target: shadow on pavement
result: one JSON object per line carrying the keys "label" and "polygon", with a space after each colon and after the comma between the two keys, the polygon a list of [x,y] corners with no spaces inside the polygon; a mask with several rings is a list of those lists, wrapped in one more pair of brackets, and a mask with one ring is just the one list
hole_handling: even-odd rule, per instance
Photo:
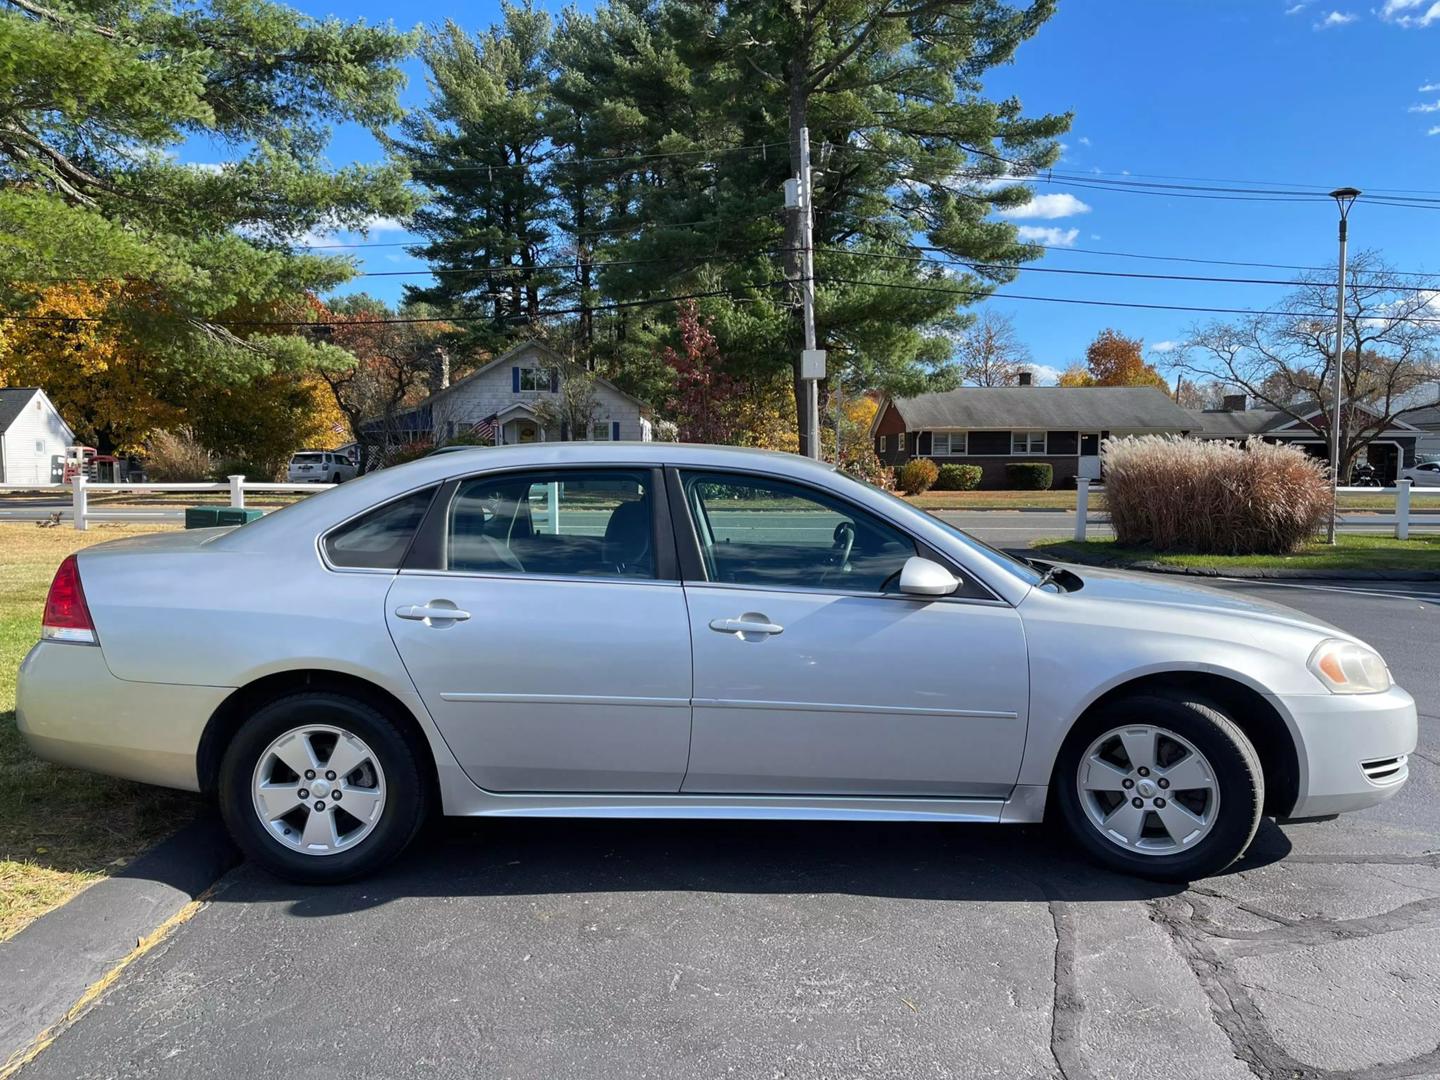
{"label": "shadow on pavement", "polygon": [[[322,918],[378,907],[400,898],[439,896],[502,896],[597,892],[686,891],[730,893],[841,894],[924,900],[1036,903],[1147,900],[1182,892],[1186,886],[1154,882],[1108,873],[1066,849],[1063,838],[1042,827],[853,823],[451,819],[431,828],[401,860],[378,875],[340,886],[310,887],[288,883],[252,867],[243,868],[214,898],[217,903],[289,902],[291,915]],[[1282,859],[1291,847],[1283,832],[1267,820],[1247,856],[1233,868],[1236,873]]]}

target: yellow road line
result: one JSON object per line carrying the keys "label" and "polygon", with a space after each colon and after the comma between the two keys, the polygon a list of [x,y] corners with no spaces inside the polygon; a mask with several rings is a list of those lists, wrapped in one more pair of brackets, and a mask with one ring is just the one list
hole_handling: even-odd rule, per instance
{"label": "yellow road line", "polygon": [[0,1068],[0,1080],[9,1080],[22,1068],[34,1060],[91,1006],[119,977],[127,967],[162,943],[175,929],[187,922],[206,904],[215,891],[213,885],[195,899],[187,903],[148,935],[139,939],[135,948],[86,989],[60,1020],[36,1036],[28,1046],[15,1052]]}

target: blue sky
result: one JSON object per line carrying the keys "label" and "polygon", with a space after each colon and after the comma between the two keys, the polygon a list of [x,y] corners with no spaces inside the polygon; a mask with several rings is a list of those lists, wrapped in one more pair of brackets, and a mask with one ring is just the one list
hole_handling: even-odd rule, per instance
{"label": "blue sky", "polygon": [[[1373,6],[1276,0],[1061,0],[1058,13],[1007,67],[991,73],[988,93],[1018,96],[1030,112],[1073,110],[1075,118],[1058,171],[1107,179],[1182,177],[1306,186],[1440,191],[1440,0],[1373,0]],[[1042,184],[1021,226],[1053,247],[1039,267],[1283,278],[1292,272],[1143,261],[1092,254],[1097,251],[1310,265],[1331,262],[1335,253],[1335,210],[1328,201],[1222,201]],[[1095,333],[1108,326],[1144,338],[1155,359],[1203,314],[1074,306],[996,298],[987,302],[1011,315],[1038,364],[1059,370],[1080,357]],[[1242,308],[1269,306],[1285,294],[1281,287],[1026,274],[1002,291],[1042,296]],[[1376,248],[1399,269],[1440,272],[1440,211],[1362,202],[1351,215],[1351,250]],[[498,15],[498,3],[416,0],[401,9],[373,0],[290,0],[313,15],[425,24],[453,18],[470,28],[485,27]],[[336,164],[377,159],[374,142],[363,132],[339,131],[329,153]],[[355,249],[365,270],[396,271],[420,266],[398,246]],[[393,300],[406,278],[359,278],[353,286]],[[372,244],[405,240],[397,223],[383,223],[367,237]],[[425,101],[423,74],[412,62],[406,104]],[[185,158],[213,161],[200,146],[190,146]]]}

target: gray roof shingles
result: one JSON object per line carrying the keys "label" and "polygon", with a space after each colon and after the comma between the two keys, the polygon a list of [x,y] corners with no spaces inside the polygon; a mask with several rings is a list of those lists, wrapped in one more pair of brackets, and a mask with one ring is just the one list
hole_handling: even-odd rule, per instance
{"label": "gray roof shingles", "polygon": [[909,429],[1015,430],[1024,429],[1109,431],[1182,432],[1195,429],[1196,419],[1155,387],[1027,387],[967,387],[892,401]]}
{"label": "gray roof shingles", "polygon": [[38,390],[32,386],[27,388],[0,388],[0,434],[6,432]]}
{"label": "gray roof shingles", "polygon": [[1219,409],[1215,410],[1186,410],[1194,420],[1192,430],[1197,434],[1230,438],[1239,438],[1260,434],[1285,425],[1294,419],[1288,414],[1277,410],[1255,409],[1230,411]]}

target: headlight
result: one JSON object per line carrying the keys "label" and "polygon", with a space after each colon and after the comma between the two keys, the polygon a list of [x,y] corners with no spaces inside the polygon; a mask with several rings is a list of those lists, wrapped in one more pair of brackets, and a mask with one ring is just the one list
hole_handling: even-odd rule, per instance
{"label": "headlight", "polygon": [[1356,643],[1329,638],[1320,644],[1311,655],[1307,666],[1331,692],[1343,694],[1375,693],[1387,691],[1392,685],[1390,673],[1382,658],[1375,651]]}

